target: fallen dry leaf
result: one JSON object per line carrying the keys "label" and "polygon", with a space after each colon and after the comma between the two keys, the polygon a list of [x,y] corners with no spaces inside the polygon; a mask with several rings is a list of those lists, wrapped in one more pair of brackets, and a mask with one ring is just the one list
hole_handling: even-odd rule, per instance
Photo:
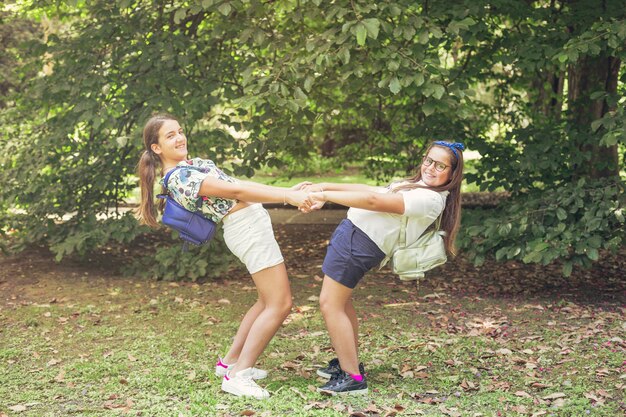
{"label": "fallen dry leaf", "polygon": [[563,393],[562,393],[558,392],[560,393],[555,393],[542,397],[545,400],[553,400],[561,398],[565,398],[567,396]]}
{"label": "fallen dry leaf", "polygon": [[57,382],[63,382],[65,377],[65,370],[61,370],[55,377],[54,380]]}
{"label": "fallen dry leaf", "polygon": [[306,401],[306,396],[296,388],[294,387],[290,387],[290,390],[296,393],[302,400]]}
{"label": "fallen dry leaf", "polygon": [[56,365],[60,363],[62,361],[52,358],[46,365],[49,367],[51,367]]}

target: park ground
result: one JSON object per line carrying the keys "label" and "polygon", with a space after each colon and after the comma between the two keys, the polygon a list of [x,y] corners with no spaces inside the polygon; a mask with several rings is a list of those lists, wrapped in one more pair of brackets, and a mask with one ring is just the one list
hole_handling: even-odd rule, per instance
{"label": "park ground", "polygon": [[337,217],[326,211],[327,220],[309,224],[294,222],[292,211],[274,226],[291,278],[295,307],[257,364],[271,373],[262,383],[273,397],[263,402],[231,397],[220,392],[220,380],[212,374],[217,356],[224,353],[243,313],[255,298],[255,291],[247,272],[237,265],[221,278],[202,282],[162,282],[117,275],[115,261],[105,257],[86,263],[68,259],[57,265],[47,251],[32,249],[19,255],[0,258],[0,416],[492,416],[623,416],[626,410],[624,391],[626,387],[625,253],[610,256],[590,270],[575,270],[570,278],[562,278],[559,264],[545,266],[488,262],[476,268],[461,255],[428,274],[420,284],[400,281],[387,270],[369,273],[354,296],[360,319],[361,352],[370,385],[370,395],[357,397],[325,397],[314,391],[323,381],[316,377],[315,369],[333,357],[318,306],[322,260]]}

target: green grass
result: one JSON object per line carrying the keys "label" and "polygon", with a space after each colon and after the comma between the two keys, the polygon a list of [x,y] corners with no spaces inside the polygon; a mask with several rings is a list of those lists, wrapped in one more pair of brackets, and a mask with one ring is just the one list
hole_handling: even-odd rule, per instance
{"label": "green grass", "polygon": [[[74,279],[70,274],[42,279],[37,287],[17,286],[8,289],[0,302],[0,416],[235,416],[252,414],[259,416],[345,416],[357,411],[367,415],[484,416],[619,416],[624,386],[624,347],[616,337],[623,334],[622,313],[579,303],[524,298],[500,300],[480,293],[460,294],[444,276],[416,289],[412,284],[401,284],[386,272],[372,273],[355,294],[361,323],[361,358],[367,367],[370,390],[369,396],[332,398],[319,395],[314,389],[322,383],[314,370],[331,358],[330,345],[315,298],[319,293],[319,283],[309,278],[317,273],[316,258],[306,270],[291,271],[295,310],[261,357],[258,365],[271,373],[262,383],[273,396],[261,402],[221,394],[219,379],[213,375],[215,359],[225,351],[246,307],[253,302],[255,294],[248,279],[202,284],[173,284],[91,274],[89,280]],[[231,300],[230,304],[219,303],[220,298]],[[10,294],[20,294],[11,302]]]}

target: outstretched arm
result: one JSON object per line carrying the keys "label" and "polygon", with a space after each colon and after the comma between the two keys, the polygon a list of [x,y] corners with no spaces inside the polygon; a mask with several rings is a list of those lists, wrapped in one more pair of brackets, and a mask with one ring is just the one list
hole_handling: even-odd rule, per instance
{"label": "outstretched arm", "polygon": [[232,183],[215,178],[207,176],[202,182],[199,193],[199,195],[210,197],[218,197],[239,200],[249,202],[272,203],[288,203],[295,206],[300,206],[305,201],[307,196],[305,192],[286,188],[270,186],[249,182]]}
{"label": "outstretched arm", "polygon": [[283,187],[279,187],[258,183],[251,181],[245,181],[239,180],[240,184],[256,187],[268,190],[299,190],[304,189],[309,186],[313,184],[312,182],[306,181],[297,184],[289,188]]}
{"label": "outstretched arm", "polygon": [[346,183],[333,183],[324,182],[320,183],[314,184],[309,183],[309,185],[304,186],[303,189],[308,192],[336,191],[345,191],[368,192],[375,192],[381,187],[377,187],[364,184]]}
{"label": "outstretched arm", "polygon": [[321,207],[325,202],[329,201],[346,206],[351,207],[375,211],[399,214],[403,214],[405,210],[403,196],[398,193],[381,193],[366,191],[324,191],[309,194],[306,206],[307,209],[315,209]]}

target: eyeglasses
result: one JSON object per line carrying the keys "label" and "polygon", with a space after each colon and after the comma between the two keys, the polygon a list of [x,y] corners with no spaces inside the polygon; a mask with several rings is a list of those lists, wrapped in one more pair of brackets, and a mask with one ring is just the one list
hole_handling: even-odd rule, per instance
{"label": "eyeglasses", "polygon": [[431,164],[435,163],[435,168],[437,172],[443,172],[447,167],[448,169],[448,165],[438,161],[436,161],[429,157],[425,157],[422,162],[422,163],[425,167],[429,167]]}

